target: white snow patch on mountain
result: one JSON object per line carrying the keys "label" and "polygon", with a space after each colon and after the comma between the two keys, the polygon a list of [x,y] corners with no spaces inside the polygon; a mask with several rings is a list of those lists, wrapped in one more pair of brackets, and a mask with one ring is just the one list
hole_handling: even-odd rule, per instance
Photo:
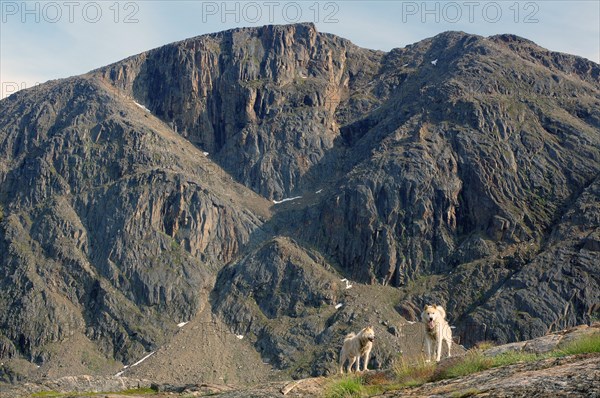
{"label": "white snow patch on mountain", "polygon": [[279,204],[285,202],[294,200],[302,198],[302,196],[296,196],[298,197],[287,198],[280,200],[281,201],[273,200],[274,205],[275,204]]}

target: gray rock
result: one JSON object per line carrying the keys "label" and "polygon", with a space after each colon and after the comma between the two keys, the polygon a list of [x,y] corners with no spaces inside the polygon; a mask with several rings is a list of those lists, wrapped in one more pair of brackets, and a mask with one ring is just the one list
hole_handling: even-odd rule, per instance
{"label": "gray rock", "polygon": [[517,342],[513,343],[505,344],[495,347],[490,348],[484,351],[484,355],[492,357],[510,352],[521,352],[527,343],[528,342]]}
{"label": "gray rock", "polygon": [[539,354],[547,353],[556,349],[562,339],[561,335],[552,334],[552,335],[543,336],[529,341],[527,343],[523,348],[523,351]]}

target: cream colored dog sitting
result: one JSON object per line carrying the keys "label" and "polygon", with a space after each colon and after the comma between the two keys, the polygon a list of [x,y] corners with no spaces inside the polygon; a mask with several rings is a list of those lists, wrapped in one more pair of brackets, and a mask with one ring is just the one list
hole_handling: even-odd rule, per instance
{"label": "cream colored dog sitting", "polygon": [[436,361],[439,362],[441,358],[442,346],[442,341],[445,341],[448,349],[448,357],[451,357],[452,336],[452,332],[448,323],[445,319],[446,313],[443,307],[435,305],[426,305],[421,316],[423,321],[426,325],[425,342],[427,349],[427,362],[431,362],[431,345],[435,342],[435,348]]}
{"label": "cream colored dog sitting", "polygon": [[360,358],[363,357],[363,371],[366,371],[369,360],[370,353],[372,349],[374,337],[374,332],[373,327],[369,326],[361,330],[358,334],[349,333],[344,340],[340,355],[340,373],[344,373],[344,363],[348,361],[347,373],[352,370],[352,366],[356,361],[356,371],[361,371],[360,362]]}

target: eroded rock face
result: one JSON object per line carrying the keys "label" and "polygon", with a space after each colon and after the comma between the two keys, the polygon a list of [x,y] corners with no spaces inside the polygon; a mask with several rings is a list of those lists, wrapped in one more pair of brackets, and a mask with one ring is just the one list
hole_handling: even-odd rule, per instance
{"label": "eroded rock face", "polygon": [[218,298],[222,300],[216,308],[229,308],[239,301],[240,297],[251,298],[259,308],[263,315],[270,319],[275,319],[282,316],[298,317],[302,315],[306,307],[318,308],[322,306],[335,304],[341,292],[337,279],[325,271],[329,266],[324,259],[313,253],[307,253],[294,242],[284,238],[278,238],[267,242],[257,251],[239,262],[235,266],[224,269],[219,276],[219,282],[223,289],[219,294]]}
{"label": "eroded rock face", "polygon": [[[341,128],[343,138],[350,136],[340,158],[346,158],[347,172],[321,203],[308,209],[303,219],[311,220],[308,228],[302,223],[298,232],[308,241],[335,255],[338,261],[359,280],[403,285],[419,274],[447,273],[458,265],[486,258],[496,258],[527,242],[536,249],[564,210],[564,206],[598,175],[600,155],[597,112],[592,111],[592,104],[599,99],[598,85],[590,86],[589,81],[597,71],[577,81],[558,83],[551,78],[552,71],[530,71],[527,65],[516,60],[511,72],[498,67],[516,56],[492,40],[451,34],[445,34],[403,50],[395,51],[385,59],[387,71],[408,69],[422,57],[440,59],[435,67],[422,60],[415,69],[407,71],[403,82],[382,106],[359,121]],[[563,99],[572,91],[584,91],[582,103],[575,105]],[[581,106],[597,115],[585,119],[576,117]],[[527,259],[515,260],[515,268],[524,265]],[[529,86],[532,81],[545,82],[543,87]],[[495,80],[497,87],[484,87]],[[391,78],[383,73],[382,80]]]}
{"label": "eroded rock face", "polygon": [[486,333],[491,340],[504,342],[527,339],[543,335],[549,331],[558,330],[573,326],[583,319],[587,322],[593,322],[598,313],[598,288],[600,280],[598,273],[600,266],[598,251],[586,245],[600,225],[600,181],[596,180],[572,203],[549,235],[548,240],[541,252],[530,262],[516,272],[479,308],[469,315],[468,322],[481,324],[485,322],[488,329]]}
{"label": "eroded rock face", "polygon": [[[1,198],[5,214],[2,222],[0,295],[3,309],[0,319],[1,334],[18,347],[19,353],[36,362],[46,362],[52,355],[41,348],[80,331],[99,343],[108,356],[127,362],[164,341],[172,324],[191,317],[206,301],[207,290],[211,287],[215,268],[234,257],[268,211],[235,208],[230,199],[253,194],[226,179],[193,147],[156,120],[149,122],[131,101],[123,102],[95,79],[76,78],[48,84],[31,93],[20,94],[3,101],[4,112],[1,121],[3,162]],[[4,344],[5,356],[17,355],[12,346]]]}
{"label": "eroded rock face", "polygon": [[[330,313],[343,295],[343,287],[332,273],[328,264],[320,255],[306,251],[295,242],[286,238],[277,238],[268,242],[236,263],[223,269],[220,273],[213,294],[215,311],[222,316],[235,332],[242,335],[257,336],[254,344],[264,357],[278,367],[286,368],[297,361],[297,356],[311,354],[316,347],[313,342],[324,332],[325,317],[320,316],[321,309],[325,313]],[[282,323],[281,327],[276,327],[277,319],[291,318],[289,322]]]}
{"label": "eroded rock face", "polygon": [[99,70],[95,73],[143,104],[180,134],[213,156],[234,178],[268,198],[281,199],[295,190],[309,169],[320,162],[328,150],[332,148],[339,131],[333,113],[343,96],[348,96],[357,81],[366,82],[375,72],[383,53],[359,48],[348,41],[331,35],[319,34],[311,23],[285,26],[267,26],[259,28],[243,28],[194,38],[159,48]]}

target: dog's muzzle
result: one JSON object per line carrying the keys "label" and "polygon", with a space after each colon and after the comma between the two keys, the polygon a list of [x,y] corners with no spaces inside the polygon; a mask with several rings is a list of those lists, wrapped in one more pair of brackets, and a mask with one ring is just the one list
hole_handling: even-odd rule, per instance
{"label": "dog's muzzle", "polygon": [[368,339],[371,343],[372,342],[374,341],[374,337],[368,337]]}

